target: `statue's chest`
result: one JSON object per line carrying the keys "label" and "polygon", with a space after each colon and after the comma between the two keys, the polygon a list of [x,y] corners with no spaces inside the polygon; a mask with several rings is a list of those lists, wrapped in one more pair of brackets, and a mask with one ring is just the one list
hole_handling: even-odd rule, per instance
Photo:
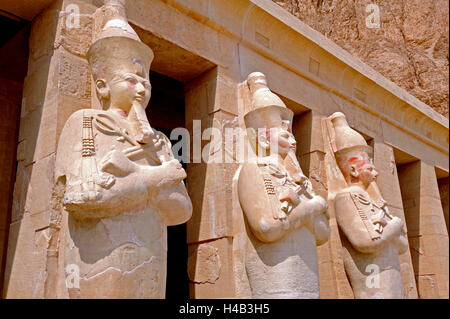
{"label": "statue's chest", "polygon": [[277,195],[285,192],[289,190],[295,190],[296,186],[291,182],[290,183],[289,175],[285,172],[279,169],[275,169],[266,165],[259,165],[259,172],[263,180],[266,191],[269,195]]}
{"label": "statue's chest", "polygon": [[380,218],[384,218],[385,217],[385,213],[383,209],[372,200],[367,194],[359,193],[350,193],[351,196],[355,204],[360,211],[364,212],[366,216],[370,219]]}
{"label": "statue's chest", "polygon": [[[92,119],[92,130],[90,134],[84,128],[83,137],[83,153],[86,153],[85,148],[88,144],[94,151],[97,159],[101,160],[103,158],[111,151],[116,150],[121,152],[132,161],[141,165],[154,165],[159,164],[157,149],[154,144],[141,144],[135,141],[131,133],[130,125],[125,121],[121,121],[119,120],[107,122],[101,117],[97,116]],[[85,143],[86,136],[92,137]]]}

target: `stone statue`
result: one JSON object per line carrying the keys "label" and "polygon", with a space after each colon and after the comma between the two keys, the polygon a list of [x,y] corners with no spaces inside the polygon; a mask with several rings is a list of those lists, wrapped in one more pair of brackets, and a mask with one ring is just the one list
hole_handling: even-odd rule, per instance
{"label": "stone statue", "polygon": [[329,236],[329,228],[326,201],[314,193],[311,183],[303,174],[295,155],[296,142],[292,132],[293,112],[287,108],[280,98],[269,90],[264,73],[255,72],[248,76],[247,82],[252,98],[253,110],[246,114],[244,119],[251,145],[257,156],[255,162],[249,161],[241,166],[238,181],[238,194],[240,205],[245,216],[247,232],[249,240],[245,255],[245,268],[251,291],[252,298],[319,298],[318,262],[316,252],[316,246],[325,243]]}
{"label": "stone statue", "polygon": [[173,156],[169,140],[161,133],[152,129],[147,119],[145,110],[151,95],[149,72],[153,54],[152,50],[142,42],[126,20],[124,5],[120,1],[107,0],[103,8],[107,21],[98,38],[90,47],[88,57],[96,87],[97,96],[104,110],[86,109],[75,112],[66,122],[59,141],[56,162],[56,184],[64,186],[63,204],[66,212],[65,231],[65,267],[79,268],[79,287],[68,286],[69,296],[73,298],[165,298],[167,239],[167,226],[185,223],[192,215],[192,205],[183,182],[186,174],[181,165]]}
{"label": "stone statue", "polygon": [[330,116],[325,123],[328,127],[330,151],[334,154],[338,167],[345,181],[335,190],[334,201],[335,214],[340,229],[344,252],[344,265],[356,299],[383,298],[403,298],[403,288],[398,255],[406,251],[408,244],[403,220],[389,214],[387,204],[382,198],[375,181],[378,174],[371,159],[371,150],[362,136],[357,132],[349,127],[344,114],[338,112]]}

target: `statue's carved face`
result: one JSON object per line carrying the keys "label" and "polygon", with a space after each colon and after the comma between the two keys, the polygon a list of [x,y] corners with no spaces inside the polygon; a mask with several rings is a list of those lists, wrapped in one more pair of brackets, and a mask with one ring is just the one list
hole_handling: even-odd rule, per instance
{"label": "statue's carved face", "polygon": [[125,73],[123,74],[117,75],[108,83],[109,89],[111,107],[112,106],[119,108],[128,113],[133,105],[138,102],[144,109],[147,105],[151,96],[151,88],[150,81],[146,78],[134,73]]}
{"label": "statue's carved face", "polygon": [[286,156],[291,150],[295,151],[296,147],[296,141],[292,133],[285,128],[271,128],[267,133],[267,139],[270,145],[270,149],[275,151],[282,156]]}
{"label": "statue's carved face", "polygon": [[360,181],[366,186],[375,181],[378,174],[375,167],[372,163],[368,162],[366,162],[359,168],[358,169],[358,173]]}
{"label": "statue's carved face", "polygon": [[348,156],[344,156],[340,162],[341,169],[346,179],[350,178],[354,181],[360,181],[363,185],[367,186],[376,180],[378,173],[372,161],[366,152],[360,152],[356,154],[349,154]]}

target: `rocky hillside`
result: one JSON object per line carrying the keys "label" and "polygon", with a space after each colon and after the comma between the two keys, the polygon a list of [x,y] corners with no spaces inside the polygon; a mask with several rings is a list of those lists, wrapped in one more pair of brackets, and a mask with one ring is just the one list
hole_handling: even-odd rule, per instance
{"label": "rocky hillside", "polygon": [[[394,82],[448,118],[449,99],[449,0],[272,0],[281,6],[316,30],[320,32]],[[371,9],[366,13],[366,9],[368,4],[377,4],[379,8],[379,27],[374,27],[377,21],[371,18],[375,12]],[[366,20],[370,15],[369,28]]]}

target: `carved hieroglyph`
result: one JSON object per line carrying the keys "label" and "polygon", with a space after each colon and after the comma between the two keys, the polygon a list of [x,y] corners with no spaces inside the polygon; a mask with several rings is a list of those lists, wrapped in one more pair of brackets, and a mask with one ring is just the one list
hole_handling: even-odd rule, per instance
{"label": "carved hieroglyph", "polygon": [[161,133],[152,129],[145,114],[151,91],[149,79],[150,64],[153,58],[153,51],[142,42],[126,21],[124,5],[118,1],[107,1],[103,9],[108,19],[100,35],[90,48],[88,56],[97,92],[103,110],[85,109],[74,113],[65,124],[58,146],[56,165],[56,182],[64,187],[63,205],[66,212],[63,224],[64,238],[64,261],[66,269],[79,270],[79,287],[73,282],[67,285],[68,293],[71,298],[165,298],[167,240],[166,236],[167,226],[186,222],[192,214],[192,205],[183,182],[186,174],[181,165],[173,156],[169,140]]}
{"label": "carved hieroglyph", "polygon": [[314,193],[311,183],[303,174],[295,156],[296,142],[291,130],[293,112],[286,107],[282,100],[268,89],[264,74],[257,72],[248,75],[247,83],[252,97],[253,110],[246,114],[244,118],[252,148],[257,155],[255,161],[250,160],[241,166],[237,183],[237,189],[240,206],[245,216],[248,240],[246,242],[244,264],[252,298],[319,298],[318,262],[316,252],[316,246],[326,242],[329,236],[329,227],[326,201]]}
{"label": "carved hieroglyph", "polygon": [[397,217],[390,215],[387,204],[383,199],[375,182],[377,173],[371,158],[371,150],[362,136],[357,132],[349,127],[344,114],[337,112],[324,121],[327,153],[326,160],[329,189],[329,200],[334,202],[335,213],[343,243],[345,268],[353,290],[355,298],[363,299],[382,298],[403,298],[403,288],[398,255],[406,251],[408,244],[403,221]]}

